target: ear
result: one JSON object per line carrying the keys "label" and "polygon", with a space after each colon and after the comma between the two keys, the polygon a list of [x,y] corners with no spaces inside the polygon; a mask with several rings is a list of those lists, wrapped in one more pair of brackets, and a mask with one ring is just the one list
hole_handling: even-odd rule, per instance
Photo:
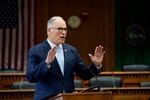
{"label": "ear", "polygon": [[47,28],[47,32],[50,32],[52,30],[49,28]]}

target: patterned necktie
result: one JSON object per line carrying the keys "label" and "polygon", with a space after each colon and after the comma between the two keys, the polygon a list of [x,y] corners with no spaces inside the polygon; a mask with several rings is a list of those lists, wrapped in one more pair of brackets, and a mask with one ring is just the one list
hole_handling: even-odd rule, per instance
{"label": "patterned necktie", "polygon": [[55,48],[57,48],[56,51],[56,57],[60,67],[62,73],[64,76],[64,55],[62,47],[59,45]]}

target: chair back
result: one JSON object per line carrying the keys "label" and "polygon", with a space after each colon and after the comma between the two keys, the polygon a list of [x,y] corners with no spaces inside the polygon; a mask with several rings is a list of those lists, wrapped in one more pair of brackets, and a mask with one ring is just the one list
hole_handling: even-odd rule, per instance
{"label": "chair back", "polygon": [[90,86],[94,86],[105,87],[121,87],[122,85],[122,81],[120,77],[115,77],[111,76],[113,77],[109,76],[102,76],[104,77],[98,76],[100,77],[95,77],[91,79],[90,80]]}
{"label": "chair back", "polygon": [[150,70],[150,66],[141,64],[133,64],[129,65],[124,65],[123,67],[123,71],[149,71]]}
{"label": "chair back", "polygon": [[140,87],[150,87],[150,81],[146,82],[142,82],[140,83]]}
{"label": "chair back", "polygon": [[81,88],[82,86],[81,80],[76,80],[75,78],[74,82],[75,88]]}
{"label": "chair back", "polygon": [[11,88],[14,89],[35,89],[35,83],[31,83],[27,81],[20,81],[18,82],[14,82],[11,84]]}

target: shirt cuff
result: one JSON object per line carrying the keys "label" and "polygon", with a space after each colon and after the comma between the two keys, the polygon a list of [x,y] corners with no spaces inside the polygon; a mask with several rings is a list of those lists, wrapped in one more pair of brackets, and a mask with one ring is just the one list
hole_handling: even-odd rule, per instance
{"label": "shirt cuff", "polygon": [[102,65],[101,63],[98,67],[96,64],[96,68],[98,69],[101,69]]}
{"label": "shirt cuff", "polygon": [[47,68],[50,68],[52,66],[50,64],[46,64]]}

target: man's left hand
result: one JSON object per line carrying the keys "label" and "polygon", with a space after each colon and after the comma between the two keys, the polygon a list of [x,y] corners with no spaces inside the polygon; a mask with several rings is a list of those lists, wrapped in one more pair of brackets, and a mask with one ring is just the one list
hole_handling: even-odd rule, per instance
{"label": "man's left hand", "polygon": [[102,63],[105,51],[104,51],[102,46],[100,45],[96,47],[95,50],[94,56],[91,54],[87,54],[90,56],[91,60],[96,66],[100,66]]}

